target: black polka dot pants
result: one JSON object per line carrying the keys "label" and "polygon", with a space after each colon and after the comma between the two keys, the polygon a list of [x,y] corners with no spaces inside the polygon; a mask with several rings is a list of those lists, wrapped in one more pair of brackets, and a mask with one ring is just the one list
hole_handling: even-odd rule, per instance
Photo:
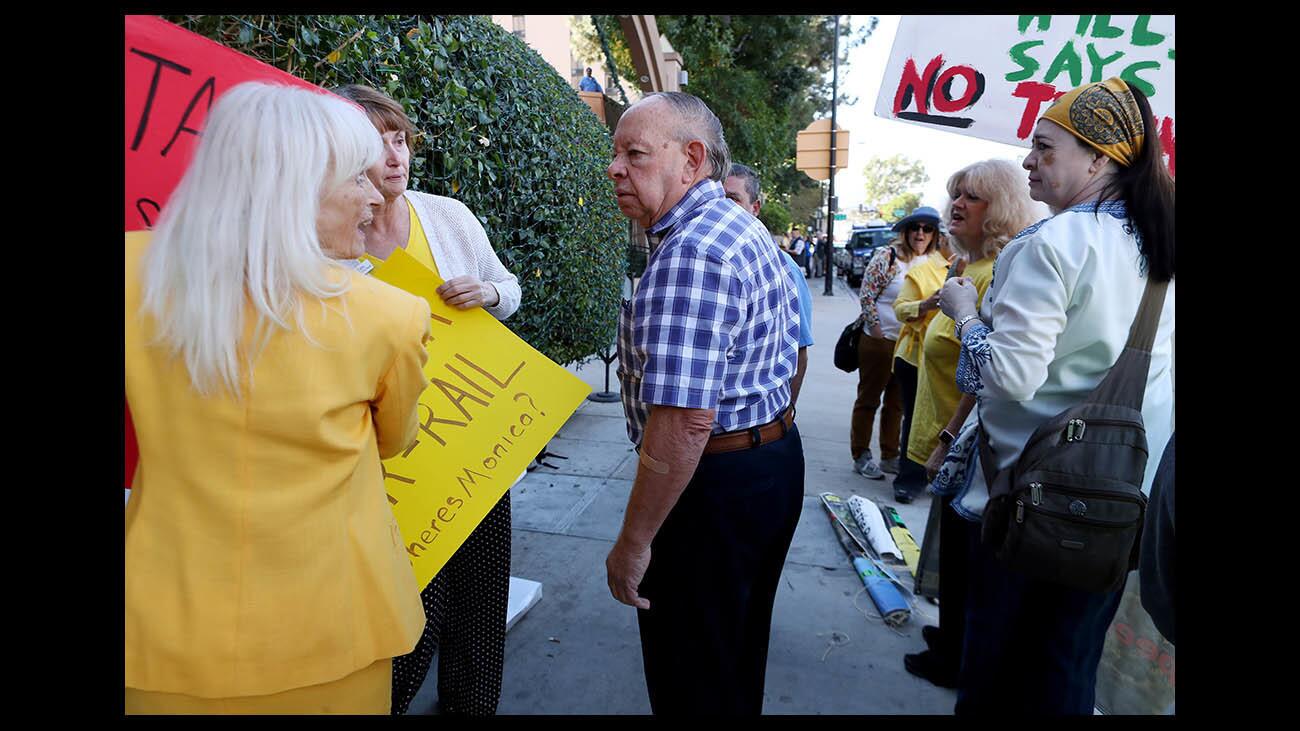
{"label": "black polka dot pants", "polygon": [[449,715],[487,716],[495,714],[501,690],[511,556],[510,497],[508,490],[422,593],[427,622],[422,636],[412,653],[393,658],[393,714],[404,714],[427,676],[434,653],[438,654],[438,694],[441,713]]}

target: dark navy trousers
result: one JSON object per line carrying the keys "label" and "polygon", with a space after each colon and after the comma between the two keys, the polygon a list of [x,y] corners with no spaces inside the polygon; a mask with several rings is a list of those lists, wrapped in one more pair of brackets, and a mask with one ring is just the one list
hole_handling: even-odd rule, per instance
{"label": "dark navy trousers", "polygon": [[661,715],[700,714],[756,715],[761,713],[772,610],[781,572],[802,509],[804,470],[802,445],[796,425],[782,439],[751,449],[703,456],[692,478],[651,544],[651,561],[638,591],[652,606],[638,613],[645,674],[652,712]]}
{"label": "dark navy trousers", "polygon": [[980,524],[967,522],[966,539],[970,548],[970,578],[963,653],[955,715],[963,716],[1029,716],[1092,715],[1094,710],[1096,677],[1106,633],[1118,609],[1123,587],[1113,593],[1090,593],[1027,577],[1006,567],[979,541]]}

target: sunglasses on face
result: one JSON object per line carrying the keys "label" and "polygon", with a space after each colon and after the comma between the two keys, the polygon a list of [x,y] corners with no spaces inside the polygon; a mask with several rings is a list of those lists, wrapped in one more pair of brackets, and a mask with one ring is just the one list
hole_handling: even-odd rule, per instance
{"label": "sunglasses on face", "polygon": [[920,231],[924,233],[932,233],[936,230],[934,226],[929,224],[913,224],[908,227],[908,232]]}

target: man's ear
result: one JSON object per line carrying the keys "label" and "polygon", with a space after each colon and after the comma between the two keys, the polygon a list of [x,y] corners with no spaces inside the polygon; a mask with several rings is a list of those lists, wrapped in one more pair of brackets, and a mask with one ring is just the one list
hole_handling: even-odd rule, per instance
{"label": "man's ear", "polygon": [[692,183],[706,162],[707,151],[703,142],[699,140],[693,140],[685,145],[686,162],[682,172],[682,183]]}

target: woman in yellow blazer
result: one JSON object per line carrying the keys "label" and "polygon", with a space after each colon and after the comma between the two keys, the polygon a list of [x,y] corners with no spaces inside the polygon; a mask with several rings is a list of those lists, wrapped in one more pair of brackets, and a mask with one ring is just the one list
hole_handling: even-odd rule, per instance
{"label": "woman in yellow blazer", "polygon": [[401,452],[414,437],[431,321],[427,303],[331,260],[357,257],[364,249],[364,230],[381,198],[364,172],[381,154],[380,138],[364,114],[340,99],[309,90],[252,83],[233,87],[214,104],[194,158],[153,233],[127,233],[125,279],[126,390],[141,453],[125,518],[125,693],[127,713],[388,713],[391,657],[411,651],[425,624],[417,585],[385,493],[380,459]]}

